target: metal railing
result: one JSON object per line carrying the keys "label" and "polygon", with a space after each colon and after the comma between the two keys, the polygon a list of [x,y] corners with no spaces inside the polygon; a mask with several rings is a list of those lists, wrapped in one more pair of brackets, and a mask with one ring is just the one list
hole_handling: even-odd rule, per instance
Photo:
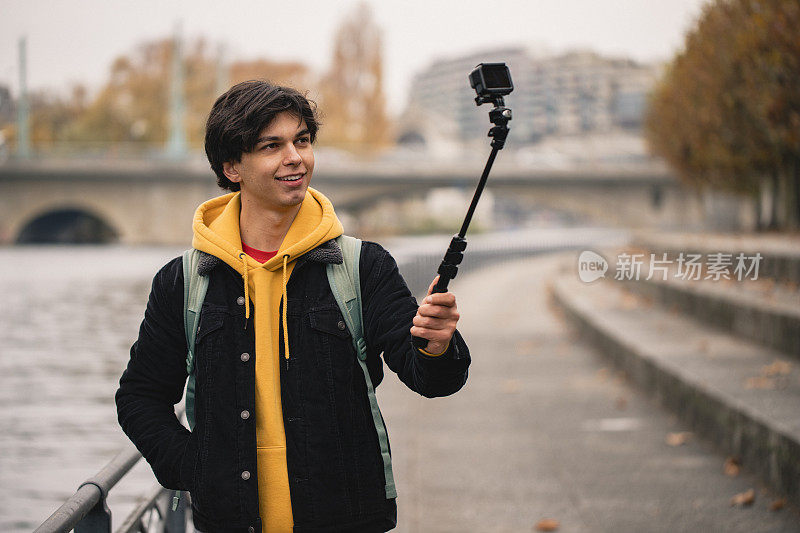
{"label": "metal railing", "polygon": [[[142,458],[141,453],[131,444],[129,444],[96,474],[82,483],[74,494],[34,531],[34,533],[64,533],[73,530],[77,533],[112,533],[111,511],[106,502],[109,492]],[[174,491],[157,486],[147,493],[133,511],[126,517],[115,533],[182,533],[186,532],[187,509],[186,502],[188,494],[184,495],[175,511],[170,508]],[[178,414],[179,419],[183,414],[182,409]]]}

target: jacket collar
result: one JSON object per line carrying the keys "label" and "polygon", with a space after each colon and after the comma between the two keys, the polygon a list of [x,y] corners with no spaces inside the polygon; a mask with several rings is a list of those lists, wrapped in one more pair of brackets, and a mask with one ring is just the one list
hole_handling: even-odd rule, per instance
{"label": "jacket collar", "polygon": [[[302,255],[298,260],[298,264],[305,261],[309,261],[327,264],[339,264],[343,263],[343,255],[341,249],[335,239],[331,239]],[[197,272],[201,275],[207,275],[218,265],[224,261],[217,257],[201,251]]]}

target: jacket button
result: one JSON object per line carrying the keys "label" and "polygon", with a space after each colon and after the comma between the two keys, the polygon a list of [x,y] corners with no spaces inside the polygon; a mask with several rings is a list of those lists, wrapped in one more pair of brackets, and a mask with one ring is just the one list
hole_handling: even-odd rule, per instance
{"label": "jacket button", "polygon": [[344,321],[339,321],[337,324],[338,329],[342,330],[343,332],[346,328],[346,325]]}
{"label": "jacket button", "polygon": [[240,354],[240,358],[242,362],[246,362],[249,361],[250,357],[249,353],[245,353],[247,352]]}
{"label": "jacket button", "polygon": [[244,410],[240,412],[240,417],[245,420],[249,418],[250,416],[250,414],[248,410]]}
{"label": "jacket button", "polygon": [[241,296],[237,298],[237,304],[240,305],[244,305],[245,301],[245,298],[242,296]]}
{"label": "jacket button", "polygon": [[241,478],[244,480],[249,480],[250,476],[250,472],[245,470],[241,474]]}

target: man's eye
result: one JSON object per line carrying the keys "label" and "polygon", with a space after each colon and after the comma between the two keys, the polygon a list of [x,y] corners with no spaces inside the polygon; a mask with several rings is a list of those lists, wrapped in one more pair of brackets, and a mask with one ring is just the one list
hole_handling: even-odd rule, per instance
{"label": "man's eye", "polygon": [[298,138],[296,142],[300,144],[307,144],[310,142],[310,138],[308,137],[300,137],[302,138]]}
{"label": "man's eye", "polygon": [[263,144],[262,149],[273,149],[277,147],[279,145],[276,143],[268,143],[264,145]]}

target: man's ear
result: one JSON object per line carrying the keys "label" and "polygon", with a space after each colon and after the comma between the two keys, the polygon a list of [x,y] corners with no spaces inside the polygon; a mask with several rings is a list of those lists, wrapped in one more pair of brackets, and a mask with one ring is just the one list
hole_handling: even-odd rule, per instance
{"label": "man's ear", "polygon": [[223,172],[225,175],[231,182],[238,183],[242,181],[242,179],[238,171],[237,165],[233,162],[223,162]]}

